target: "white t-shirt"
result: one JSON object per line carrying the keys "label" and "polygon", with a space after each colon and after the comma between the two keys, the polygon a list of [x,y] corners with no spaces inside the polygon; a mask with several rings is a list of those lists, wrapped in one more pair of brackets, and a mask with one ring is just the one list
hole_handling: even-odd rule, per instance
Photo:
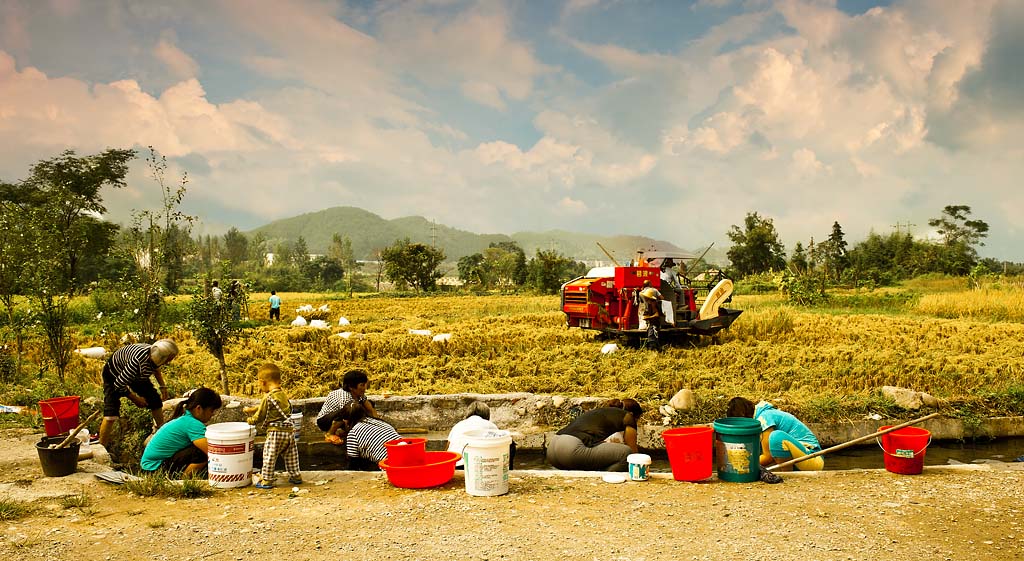
{"label": "white t-shirt", "polygon": [[[492,429],[496,430],[499,428],[494,423],[479,416],[473,415],[457,423],[452,428],[448,436],[448,451],[457,452],[461,454],[468,442],[464,435],[471,431]],[[463,466],[464,463],[461,457],[455,466]]]}

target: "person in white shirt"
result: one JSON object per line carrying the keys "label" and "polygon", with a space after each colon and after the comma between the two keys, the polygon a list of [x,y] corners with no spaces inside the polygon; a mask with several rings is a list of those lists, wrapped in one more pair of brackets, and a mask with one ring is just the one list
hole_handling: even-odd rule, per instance
{"label": "person in white shirt", "polygon": [[[448,451],[462,453],[468,442],[466,435],[469,431],[484,430],[498,430],[497,425],[490,421],[490,411],[488,406],[480,401],[475,401],[469,406],[465,418],[453,426],[448,436]],[[510,469],[512,469],[515,452],[515,443],[510,444]],[[457,469],[464,467],[464,461],[461,457],[456,464]]]}

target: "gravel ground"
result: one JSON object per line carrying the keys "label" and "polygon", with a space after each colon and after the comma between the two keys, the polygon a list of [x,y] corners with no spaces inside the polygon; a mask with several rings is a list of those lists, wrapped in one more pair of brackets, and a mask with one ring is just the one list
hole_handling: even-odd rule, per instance
{"label": "gravel ground", "polygon": [[[464,491],[460,474],[446,486],[425,490],[394,489],[381,473],[307,472],[298,492],[286,485],[268,492],[247,488],[219,491],[211,498],[192,500],[144,499],[97,480],[92,474],[109,468],[91,461],[80,462],[78,474],[63,478],[42,478],[33,444],[39,437],[26,431],[0,430],[0,498],[30,501],[37,507],[29,517],[0,523],[2,560],[72,560],[325,559],[524,560],[549,559],[642,561],[751,559],[768,560],[1024,560],[1024,464],[1000,464],[928,469],[920,476],[899,476],[878,469],[787,475],[783,484],[683,483],[660,476],[645,482],[605,483],[595,474],[513,471],[508,496],[475,498]],[[88,495],[91,505],[64,509],[59,498],[75,493]]]}

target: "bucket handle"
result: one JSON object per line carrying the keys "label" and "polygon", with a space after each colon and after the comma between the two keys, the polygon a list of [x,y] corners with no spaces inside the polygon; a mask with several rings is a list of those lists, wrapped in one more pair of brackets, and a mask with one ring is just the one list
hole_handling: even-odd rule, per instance
{"label": "bucket handle", "polygon": [[[882,450],[884,454],[896,457],[905,457],[899,455],[888,452],[881,443],[880,437],[876,437],[876,442]],[[925,451],[932,441],[933,435],[929,434],[929,439],[925,446],[919,451],[915,451],[912,457],[916,457]]]}

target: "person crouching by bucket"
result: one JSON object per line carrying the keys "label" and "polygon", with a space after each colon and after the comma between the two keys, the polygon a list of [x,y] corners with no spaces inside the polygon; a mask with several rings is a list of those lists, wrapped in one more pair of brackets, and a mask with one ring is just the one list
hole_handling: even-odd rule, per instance
{"label": "person crouching by bucket", "polygon": [[[164,423],[162,404],[169,396],[160,368],[175,358],[178,353],[178,346],[171,339],[161,339],[152,344],[128,344],[115,351],[105,364],[102,373],[104,399],[103,406],[103,418],[99,431],[99,442],[104,448],[108,447],[113,427],[120,417],[121,398],[126,397],[137,406],[149,409],[157,429]],[[155,377],[159,386],[159,393],[150,380],[151,376]]]}
{"label": "person crouching by bucket", "polygon": [[349,428],[345,439],[346,453],[349,463],[349,469],[365,471],[376,471],[380,469],[378,463],[387,458],[386,442],[400,438],[400,436],[394,427],[382,420],[369,415],[369,410],[364,404],[357,402],[350,402],[343,411],[344,420]]}
{"label": "person crouching by bucket", "polygon": [[[451,452],[457,452],[461,454],[469,441],[466,436],[467,432],[481,430],[499,430],[498,426],[490,420],[490,409],[486,403],[479,401],[474,401],[467,410],[465,418],[454,425],[450,431],[447,440],[447,450]],[[514,469],[514,461],[516,449],[516,445],[514,441],[509,445],[509,469]],[[456,464],[456,469],[464,469],[464,458],[460,458]]]}
{"label": "person crouching by bucket", "polygon": [[[819,451],[821,447],[815,435],[807,426],[791,414],[777,409],[770,403],[763,401],[756,404],[743,397],[734,397],[728,402],[727,416],[752,418],[760,422],[762,428],[760,466],[765,467],[781,463]],[[822,470],[824,466],[824,458],[819,456],[782,469],[788,471],[794,468],[801,471],[813,471]]]}
{"label": "person crouching by bucket", "polygon": [[187,399],[178,403],[171,419],[158,430],[144,449],[140,467],[144,473],[152,473],[161,470],[170,477],[199,475],[206,467],[208,460],[208,446],[206,436],[206,425],[222,405],[221,396],[215,391],[201,386],[191,393]]}
{"label": "person crouching by bucket", "polygon": [[[609,407],[600,407],[582,414],[561,430],[552,439],[547,450],[547,462],[558,469],[579,470],[628,471],[628,456],[633,453],[638,453],[638,423],[644,409],[635,400],[627,398],[622,400],[623,408]],[[622,430],[625,443],[607,442],[608,437]]]}
{"label": "person crouching by bucket", "polygon": [[318,427],[325,432],[325,441],[339,446],[343,443],[345,434],[350,426],[346,426],[344,410],[349,403],[358,402],[364,406],[369,417],[379,417],[371,401],[367,399],[366,393],[369,380],[368,373],[360,368],[347,371],[344,375],[341,388],[333,391],[328,394],[317,416],[316,422]]}
{"label": "person crouching by bucket", "polygon": [[266,393],[258,407],[247,407],[242,410],[250,416],[245,422],[256,427],[258,431],[266,430],[266,437],[263,447],[263,461],[261,473],[253,485],[260,489],[273,489],[275,477],[274,469],[278,457],[283,455],[286,468],[289,474],[289,483],[297,485],[303,482],[300,470],[298,447],[293,435],[294,427],[290,418],[290,403],[287,395],[281,387],[281,371],[275,364],[267,363],[259,368],[257,374],[261,389]]}

